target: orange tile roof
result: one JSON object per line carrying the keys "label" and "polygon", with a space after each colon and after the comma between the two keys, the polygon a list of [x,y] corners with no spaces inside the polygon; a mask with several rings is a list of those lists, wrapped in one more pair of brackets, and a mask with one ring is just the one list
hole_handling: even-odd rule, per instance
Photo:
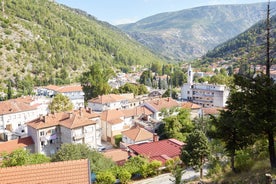
{"label": "orange tile roof", "polygon": [[27,111],[36,110],[36,107],[31,106],[23,102],[18,101],[14,100],[8,100],[6,101],[1,101],[0,104],[0,115],[16,113],[21,112]]}
{"label": "orange tile roof", "polygon": [[158,98],[151,100],[147,101],[148,104],[152,106],[152,107],[158,111],[159,111],[164,108],[170,108],[177,107],[179,106],[178,102],[171,98]]}
{"label": "orange tile roof", "polygon": [[76,85],[60,86],[53,85],[49,85],[45,87],[47,89],[62,93],[67,92],[82,91],[82,86],[80,85]]}
{"label": "orange tile roof", "polygon": [[70,161],[56,162],[41,164],[23,166],[3,168],[0,168],[0,183],[3,184],[44,184],[48,183],[51,184],[58,184],[65,183],[70,184],[91,184],[90,177],[90,173],[89,162],[86,158],[82,160],[74,160]]}
{"label": "orange tile roof", "polygon": [[131,139],[136,142],[141,141],[150,140],[148,139],[153,139],[153,133],[150,132],[145,129],[138,126],[138,127],[133,128],[122,132],[122,136],[123,135]]}
{"label": "orange tile roof", "polygon": [[105,121],[110,121],[116,119],[121,119],[119,118],[124,117],[124,115],[122,111],[123,110],[116,110],[112,109],[114,110],[107,110],[102,112],[101,115],[101,119]]}
{"label": "orange tile roof", "polygon": [[82,86],[80,85],[71,85],[69,86],[61,86],[57,91],[61,93],[68,92],[81,92],[82,90]]}
{"label": "orange tile roof", "polygon": [[75,115],[76,114],[69,115],[71,114],[67,114],[67,118],[65,118],[59,121],[59,125],[61,125],[70,129],[74,129],[75,128],[89,125],[96,124],[96,122],[84,117]]}
{"label": "orange tile roof", "polygon": [[220,109],[221,110],[224,108],[216,107],[211,107],[207,108],[202,108],[204,116],[205,115],[215,115],[220,113]]}
{"label": "orange tile roof", "polygon": [[200,109],[202,106],[199,105],[191,102],[183,102],[182,104],[182,108],[187,109]]}
{"label": "orange tile roof", "polygon": [[[72,129],[83,126],[89,125],[96,124],[96,122],[88,118],[91,117],[96,117],[95,113],[90,116],[87,113],[87,112],[80,113],[80,111],[72,111],[70,112],[60,112],[62,113],[49,114],[46,116],[41,117],[27,123],[27,125],[36,129],[41,129],[45,128],[59,125]],[[99,115],[96,116],[99,117]]]}
{"label": "orange tile roof", "polygon": [[116,102],[124,100],[127,100],[128,98],[129,97],[120,96],[122,95],[112,94],[107,94],[109,95],[105,95],[99,96],[95,98],[89,100],[88,102],[96,103],[100,104],[104,104],[109,103]]}
{"label": "orange tile roof", "polygon": [[125,116],[126,117],[139,116],[144,114],[147,115],[151,115],[154,113],[147,108],[143,106],[144,107],[140,106],[138,107],[137,107],[130,109],[123,109],[122,111]]}
{"label": "orange tile roof", "polygon": [[128,160],[129,154],[126,150],[122,149],[110,149],[112,150],[108,150],[103,153],[104,156],[108,158],[110,158],[119,165],[123,165],[125,162],[126,161]]}
{"label": "orange tile roof", "polygon": [[26,147],[30,145],[34,144],[33,140],[31,136],[27,137],[19,139],[12,140],[5,142],[0,142],[0,153],[5,152],[10,153],[15,150],[17,149]]}

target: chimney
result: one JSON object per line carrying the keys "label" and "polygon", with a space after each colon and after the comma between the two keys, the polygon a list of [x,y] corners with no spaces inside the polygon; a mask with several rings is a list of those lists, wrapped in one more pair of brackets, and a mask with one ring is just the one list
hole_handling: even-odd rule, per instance
{"label": "chimney", "polygon": [[73,116],[73,113],[69,113],[69,118],[70,120]]}
{"label": "chimney", "polygon": [[153,133],[153,142],[155,142],[159,141],[159,135],[158,137],[157,133]]}

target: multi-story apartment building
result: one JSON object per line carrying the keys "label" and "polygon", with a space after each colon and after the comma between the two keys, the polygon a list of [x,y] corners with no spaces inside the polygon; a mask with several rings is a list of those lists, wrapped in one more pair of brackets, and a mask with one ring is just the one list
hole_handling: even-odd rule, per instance
{"label": "multi-story apartment building", "polygon": [[21,136],[25,134],[27,134],[27,128],[25,123],[30,121],[39,117],[42,112],[38,109],[39,105],[37,104],[32,104],[27,102],[22,99],[11,99],[13,100],[9,100],[0,102],[0,139],[3,140],[8,140],[12,139],[12,135],[16,136]]}
{"label": "multi-story apartment building", "polygon": [[42,153],[46,155],[50,155],[55,154],[62,144],[67,143],[71,143],[76,144],[78,143],[83,144],[87,144],[89,147],[97,149],[98,146],[101,145],[101,126],[99,114],[92,113],[83,109],[78,110],[70,112],[65,112],[53,114],[50,114],[46,116],[42,116],[32,121],[27,124],[28,128],[28,133],[32,138],[34,142],[34,151],[38,153]]}
{"label": "multi-story apartment building", "polygon": [[219,85],[202,83],[193,83],[193,72],[191,66],[189,66],[188,73],[188,82],[184,84],[183,85],[181,91],[181,99],[184,100],[193,101],[191,102],[196,103],[203,106],[204,107],[224,107],[226,104],[226,102],[230,92],[227,86],[223,85]]}

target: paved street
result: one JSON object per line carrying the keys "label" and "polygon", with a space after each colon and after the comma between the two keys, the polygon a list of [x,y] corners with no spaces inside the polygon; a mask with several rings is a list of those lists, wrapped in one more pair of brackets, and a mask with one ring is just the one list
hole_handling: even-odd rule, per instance
{"label": "paved street", "polygon": [[[174,179],[171,175],[170,173],[166,173],[168,174],[164,174],[157,176],[156,177],[147,179],[134,182],[133,184],[174,184]],[[182,176],[182,181],[185,180],[191,180],[199,177],[199,172],[195,172],[194,170],[190,169],[186,169]],[[207,170],[203,170],[205,176],[207,174]]]}

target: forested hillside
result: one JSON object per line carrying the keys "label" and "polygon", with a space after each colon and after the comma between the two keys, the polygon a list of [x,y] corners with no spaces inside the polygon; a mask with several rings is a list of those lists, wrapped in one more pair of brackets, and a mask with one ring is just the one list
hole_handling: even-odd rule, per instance
{"label": "forested hillside", "polygon": [[[265,64],[266,58],[266,47],[267,39],[266,41],[267,31],[267,25],[266,20],[262,20],[250,28],[246,31],[234,38],[218,46],[213,50],[207,53],[202,59],[202,63],[208,65],[213,62],[220,60],[224,60],[230,64],[238,65],[243,64]],[[270,35],[271,57],[275,57],[275,51],[276,47],[275,43],[276,35],[276,16],[272,16],[270,20]]]}
{"label": "forested hillside", "polygon": [[[158,14],[150,17],[145,18],[133,24],[119,25],[120,28],[130,34],[135,39],[146,46],[150,48],[155,52],[160,54],[170,59],[184,61],[182,60],[192,59],[203,56],[207,51],[211,50],[218,45],[238,35],[246,30],[259,21],[266,17],[266,9],[267,3],[259,3],[255,4],[227,5],[206,6],[183,10],[175,12],[170,12]],[[271,2],[271,8],[275,10],[276,2]],[[271,13],[275,13],[275,11],[271,11]]]}
{"label": "forested hillside", "polygon": [[0,27],[0,33],[1,37],[0,44],[0,62],[1,86],[6,86],[6,80],[11,79],[12,84],[17,85],[16,83],[21,80],[33,81],[38,85],[53,83],[59,84],[72,82],[93,63],[97,62],[101,62],[103,66],[111,66],[127,70],[133,65],[141,65],[154,62],[163,61],[115,27],[103,22],[96,20],[93,16],[89,15],[82,11],[69,8],[49,0],[1,0]]}

